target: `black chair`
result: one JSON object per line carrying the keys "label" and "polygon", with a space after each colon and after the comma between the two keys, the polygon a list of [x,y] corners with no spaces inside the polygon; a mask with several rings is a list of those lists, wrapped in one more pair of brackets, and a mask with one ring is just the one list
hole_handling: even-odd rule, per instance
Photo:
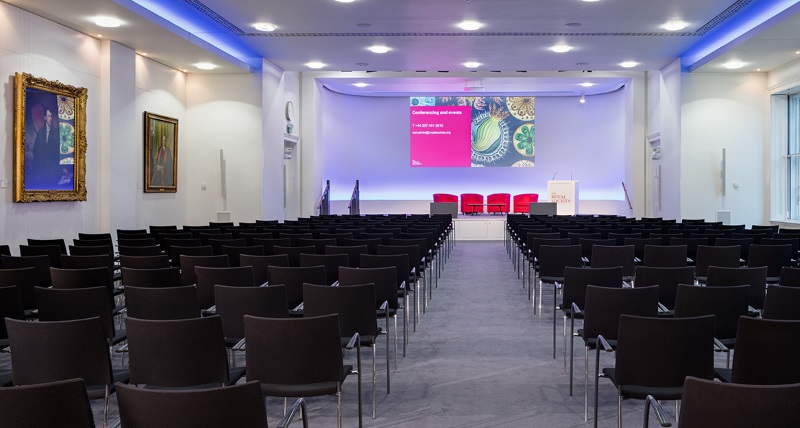
{"label": "black chair", "polygon": [[[226,345],[230,348],[234,348],[244,337],[244,324],[243,319],[244,315],[271,318],[288,318],[286,287],[282,285],[274,285],[266,287],[236,287],[220,285],[214,285],[216,308],[216,313],[221,319]],[[234,357],[231,362],[236,362]]]}
{"label": "black chair", "polygon": [[[17,286],[12,285],[10,286],[4,286],[0,287],[0,321],[8,317],[14,319],[25,320],[25,313],[22,299]],[[5,323],[0,322],[0,350],[9,346],[8,334],[6,328]],[[0,374],[0,387],[11,381]]]}
{"label": "black chair", "polygon": [[18,427],[41,428],[49,427],[72,428],[94,428],[95,424],[91,407],[83,379],[76,378],[7,388],[0,388],[0,412],[3,416],[0,422],[0,427]]}
{"label": "black chair", "polygon": [[169,254],[172,266],[180,267],[181,259],[181,255],[192,256],[214,256],[212,246],[181,246],[175,245],[170,247],[170,251]]}
{"label": "black chair", "polygon": [[160,246],[156,245],[152,246],[125,246],[121,245],[117,248],[120,256],[156,256],[162,254],[162,250]]}
{"label": "black chair", "polygon": [[51,267],[60,267],[60,257],[62,254],[66,254],[66,250],[62,250],[58,245],[20,245],[20,256],[33,256],[46,255],[50,260]]}
{"label": "black chair", "polygon": [[[248,378],[260,380],[262,394],[267,396],[290,397],[301,397],[327,395],[337,395],[337,427],[341,428],[341,385],[354,368],[343,364],[338,316],[332,315],[309,318],[293,318],[285,319],[263,318],[246,315],[244,319],[246,344],[246,365]],[[360,350],[357,346],[358,336],[354,336],[348,343],[347,349],[357,348],[358,361],[356,369],[358,374],[359,390],[359,427],[361,427],[361,381]]]}
{"label": "black chair", "polygon": [[209,317],[171,320],[144,320],[130,317],[126,318],[126,328],[129,333],[128,342],[130,383],[136,385],[146,385],[151,388],[200,387],[234,385],[244,374],[244,368],[229,369],[221,319],[215,315]]}
{"label": "black chair", "polygon": [[[705,315],[715,315],[715,338],[727,348],[733,348],[736,343],[738,322],[740,317],[748,314],[748,298],[750,286],[744,285],[725,287],[698,287],[690,285],[679,285],[676,296],[674,315],[676,318],[693,317]],[[728,367],[730,362],[728,353]]]}
{"label": "black chair", "polygon": [[44,321],[34,322],[6,319],[6,323],[12,348],[11,360],[13,381],[14,385],[30,385],[77,378],[84,379],[89,399],[104,398],[104,427],[108,420],[108,400],[116,382],[126,382],[128,378],[128,370],[116,370],[112,369],[106,337],[102,323],[98,317],[74,320],[48,322]]}
{"label": "black chair", "polygon": [[774,285],[768,285],[766,293],[764,307],[762,311],[762,318],[766,319],[789,320],[800,320],[800,288]]}
{"label": "black chair", "polygon": [[[565,267],[583,267],[582,254],[582,248],[578,245],[562,245],[556,246],[542,245],[539,249],[538,261],[539,265],[539,314],[541,319],[542,288],[544,283],[549,283],[564,282]],[[533,296],[534,313],[536,311],[536,304],[535,289],[529,289],[529,297]],[[555,357],[555,348],[553,356]]]}
{"label": "black chair", "polygon": [[[569,337],[574,336],[574,319],[583,319],[582,313],[572,314],[574,308],[584,308],[586,290],[587,286],[592,285],[604,287],[621,288],[623,284],[623,270],[621,266],[600,268],[564,267],[564,278],[562,288],[562,304],[556,304],[556,309],[553,316],[553,354],[555,359],[556,349],[556,323],[558,310],[563,311],[563,351],[564,369],[566,373],[567,341],[567,319],[571,317],[573,321]],[[554,286],[554,300],[558,289]],[[572,395],[572,383],[570,383],[570,395]]]}
{"label": "black chair", "polygon": [[28,238],[27,241],[28,246],[55,246],[59,247],[60,254],[67,254],[67,249],[66,245],[65,240],[61,238],[49,239],[36,239]]}
{"label": "black chair", "polygon": [[196,266],[195,271],[197,278],[197,288],[198,300],[201,308],[209,308],[215,305],[215,300],[214,285],[224,285],[242,287],[255,287],[256,285],[253,272],[253,268],[249,266],[231,267],[218,267]]}
{"label": "black chair", "polygon": [[130,238],[124,238],[120,237],[117,241],[117,246],[136,247],[141,246],[152,247],[158,245],[156,241],[152,237]]}
{"label": "black chair", "polygon": [[176,267],[150,268],[140,268],[142,269],[122,267],[122,283],[126,288],[129,286],[154,288],[152,287],[177,287],[182,286],[181,270]]}
{"label": "black chair", "polygon": [[[585,289],[585,302],[582,311],[577,304],[573,304],[570,318],[571,328],[574,332],[574,319],[583,318],[585,326],[570,337],[570,384],[572,388],[573,378],[574,350],[573,345],[575,335],[579,337],[584,341],[584,419],[588,421],[588,407],[589,351],[598,347],[597,338],[602,335],[612,348],[616,347],[620,315],[630,315],[644,317],[656,317],[658,310],[658,286],[639,287],[635,288],[603,287],[588,285]],[[595,362],[595,375],[599,374],[599,357]]]}
{"label": "black chair", "polygon": [[126,340],[126,333],[124,329],[118,330],[115,325],[113,312],[114,306],[111,297],[103,287],[76,288],[64,289],[53,288],[49,289],[38,287],[34,290],[38,305],[40,321],[63,321],[95,317],[100,319],[109,345],[116,345]]}
{"label": "black chair", "polygon": [[291,247],[275,246],[273,248],[273,254],[276,255],[284,254],[288,256],[289,262],[289,266],[295,267],[300,266],[299,258],[301,254],[316,254],[316,248],[312,245],[310,246],[302,246],[304,247],[296,246]]}
{"label": "black chair", "polygon": [[744,236],[740,237],[734,238],[717,237],[714,243],[715,246],[740,246],[740,256],[739,256],[741,260],[747,260],[749,252],[750,247],[754,242],[754,237],[749,237]]}
{"label": "black chair", "polygon": [[208,267],[230,267],[230,262],[228,257],[224,255],[198,256],[192,256],[184,254],[180,254],[180,259],[181,275],[182,285],[192,285],[197,283],[197,277],[194,269],[199,266]]}
{"label": "black chair", "polygon": [[288,267],[289,263],[288,256],[284,254],[278,255],[266,255],[260,256],[256,255],[240,254],[240,266],[252,266],[254,273],[254,280],[257,285],[263,285],[269,283],[270,277],[268,267],[271,266],[281,266]]}
{"label": "black chair", "polygon": [[635,287],[643,287],[655,285],[659,285],[659,302],[669,311],[661,314],[665,316],[671,315],[674,309],[677,290],[679,284],[693,284],[695,279],[694,268],[690,266],[684,267],[662,267],[636,266]]}
{"label": "black chair", "polygon": [[120,266],[123,268],[144,269],[165,268],[171,267],[171,265],[168,255],[163,255],[141,256],[136,256],[120,255]]}
{"label": "black chair", "polygon": [[360,267],[360,254],[369,254],[368,248],[366,245],[346,246],[337,246],[327,245],[325,248],[325,254],[347,254],[350,267]]}
{"label": "black chair", "polygon": [[196,286],[158,287],[143,287],[127,286],[125,290],[126,300],[126,312],[128,317],[153,320],[166,320],[196,318],[200,317],[200,308],[197,297]]}
{"label": "black chair", "polygon": [[709,266],[736,268],[740,267],[740,250],[739,246],[725,246],[699,245],[697,248],[697,256],[695,260],[695,271],[696,279],[701,283],[705,283]]}
{"label": "black chair", "polygon": [[771,320],[748,317],[741,317],[738,322],[738,332],[736,348],[734,353],[732,369],[717,368],[716,373],[718,378],[724,382],[730,382],[740,384],[771,385],[800,383],[800,367],[796,363],[798,352],[800,348],[800,321],[792,320]]}
{"label": "black chair", "polygon": [[749,254],[747,260],[747,267],[767,266],[767,283],[778,283],[782,268],[791,266],[793,252],[791,244],[777,245],[750,245]]}
{"label": "black chair", "polygon": [[[121,384],[117,385],[117,398],[119,405],[120,420],[123,427],[142,427],[209,428],[226,427],[249,428],[263,428],[267,426],[265,407],[258,381],[252,381],[242,384],[226,387],[184,390],[164,390],[140,388]],[[307,418],[304,413],[303,418],[305,424]]]}
{"label": "black chair", "polygon": [[763,309],[767,280],[767,267],[728,268],[712,266],[708,268],[708,277],[706,283],[708,287],[721,286],[750,285],[750,292],[749,305],[756,310]]}
{"label": "black chair", "polygon": [[327,285],[331,285],[335,283],[339,280],[339,266],[349,267],[348,255],[344,254],[308,254],[304,253],[299,255],[298,266],[302,267],[319,266],[325,266],[325,268],[327,279]]}
{"label": "black chair", "polygon": [[628,237],[624,239],[623,244],[617,244],[620,245],[633,245],[635,250],[635,256],[638,260],[640,264],[644,258],[644,254],[645,246],[649,245],[658,246],[662,245],[662,238],[647,238],[643,237],[639,238],[634,238]]}
{"label": "black chair", "polygon": [[326,270],[324,266],[298,267],[268,266],[271,279],[270,284],[275,285],[285,285],[286,289],[288,309],[295,315],[300,315],[301,313],[293,310],[303,302],[303,284],[308,283],[318,285],[328,285],[327,282]]}
{"label": "black chair", "polygon": [[635,249],[633,245],[608,246],[604,245],[593,245],[591,255],[591,268],[605,268],[619,266],[623,268],[623,279],[629,282],[633,278],[635,266]]}
{"label": "black chair", "polygon": [[[680,428],[705,428],[714,426],[736,428],[743,427],[788,427],[796,425],[795,410],[800,397],[800,384],[778,385],[755,385],[727,384],[687,376],[684,386],[679,422]],[[670,426],[665,414],[661,412],[662,426]],[[644,428],[648,427],[648,411],[646,407]],[[654,406],[659,406],[656,399],[646,401]]]}
{"label": "black chair", "polygon": [[[328,315],[338,315],[341,338],[341,345],[345,348],[353,335],[358,334],[359,340],[357,345],[370,347],[372,351],[372,418],[376,418],[376,344],[380,333],[375,307],[375,284],[354,285],[338,287],[332,287],[304,284],[304,317],[314,317]],[[389,393],[391,368],[389,361],[389,348],[387,343],[386,351],[387,393]],[[384,317],[386,321],[386,328],[388,333],[388,317]],[[388,306],[388,302],[383,302],[384,311]]]}
{"label": "black chair", "polygon": [[[610,379],[617,389],[617,403],[618,425],[621,426],[621,405],[623,397],[643,399],[650,395],[659,400],[678,400],[682,398],[684,380],[688,375],[706,379],[714,379],[714,316],[690,318],[655,318],[620,315],[618,328],[615,368],[602,368],[602,375],[598,374],[595,380],[594,427],[598,426],[598,381],[601,376]],[[601,349],[608,351],[614,350],[601,334],[597,339],[597,359]]]}
{"label": "black chair", "polygon": [[35,268],[29,266],[28,268],[12,269],[0,269],[0,287],[16,286],[23,304],[23,306],[26,311],[26,318],[30,313],[31,317],[36,317],[33,311],[37,308],[34,292],[35,287],[40,286],[39,276]]}
{"label": "black chair", "polygon": [[324,254],[326,245],[337,245],[337,240],[333,238],[319,239],[321,238],[312,239],[304,238],[300,238],[298,247],[315,246],[315,254]]}
{"label": "black chair", "polygon": [[667,246],[659,245],[645,245],[643,263],[644,266],[660,267],[683,267],[687,266],[687,261],[688,253],[686,245],[671,245]]}
{"label": "black chair", "polygon": [[263,246],[230,246],[222,245],[221,250],[222,254],[229,256],[230,266],[235,267],[240,266],[240,255],[244,254],[253,255],[264,255],[264,250]]}
{"label": "black chair", "polygon": [[397,276],[397,280],[398,298],[403,299],[404,320],[403,325],[404,336],[403,345],[403,355],[405,358],[409,332],[408,328],[410,311],[409,304],[409,274],[410,270],[409,263],[409,259],[407,254],[393,254],[389,255],[361,255],[361,264],[363,268],[395,267]]}
{"label": "black chair", "polygon": [[0,258],[0,262],[3,269],[35,268],[39,286],[46,287],[52,286],[50,271],[51,266],[49,257],[45,255],[25,256],[18,256],[20,257],[2,255]]}
{"label": "black chair", "polygon": [[269,239],[253,238],[252,241],[252,245],[260,245],[264,247],[265,251],[264,255],[274,255],[273,247],[278,246],[286,247],[291,246],[291,239],[287,238],[267,238]]}

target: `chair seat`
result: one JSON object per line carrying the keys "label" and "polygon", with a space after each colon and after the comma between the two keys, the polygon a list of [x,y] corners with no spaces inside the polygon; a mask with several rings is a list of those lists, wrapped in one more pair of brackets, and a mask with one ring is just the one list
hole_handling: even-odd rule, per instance
{"label": "chair seat", "polygon": [[715,368],[715,377],[722,381],[726,383],[730,383],[732,378],[732,369],[726,368]]}
{"label": "chair seat", "polygon": [[[262,395],[284,397],[301,397],[316,396],[332,394],[336,394],[337,390],[338,382],[323,382],[314,384],[294,385],[272,384],[261,383]],[[343,380],[353,369],[353,365],[343,365]]]}
{"label": "chair seat", "polygon": [[[129,375],[128,370],[116,369],[112,372],[113,381],[109,387],[109,394],[114,393],[115,389],[114,385],[118,382],[124,383],[128,383]],[[96,399],[105,398],[105,385],[87,385],[86,388],[89,399]]]}
{"label": "chair seat", "polygon": [[[649,395],[651,395],[658,400],[680,400],[683,393],[683,386],[673,387],[653,387],[638,385],[617,385],[621,387],[622,396],[631,398],[644,399]],[[603,368],[602,370],[603,374],[609,378],[616,386],[617,384],[615,377],[615,368]]]}

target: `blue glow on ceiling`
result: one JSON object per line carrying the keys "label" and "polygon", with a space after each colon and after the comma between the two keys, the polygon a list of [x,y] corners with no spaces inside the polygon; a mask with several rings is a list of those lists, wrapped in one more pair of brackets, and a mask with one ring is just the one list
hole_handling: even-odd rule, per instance
{"label": "blue glow on ceiling", "polygon": [[691,71],[699,67],[730,49],[752,37],[762,30],[773,24],[772,20],[778,20],[790,15],[786,12],[795,12],[790,10],[800,2],[799,0],[757,0],[746,8],[729,19],[722,25],[711,32],[681,55],[681,64],[684,69]]}
{"label": "blue glow on ceiling", "polygon": [[[158,24],[166,28],[173,27],[182,30],[185,34],[172,30],[186,39],[204,48],[211,47],[233,58],[254,68],[261,68],[261,55],[258,54],[227,29],[182,1],[168,0],[113,0],[117,3],[141,14],[142,10],[149,12],[147,18],[160,18]],[[198,44],[198,40],[204,42]]]}

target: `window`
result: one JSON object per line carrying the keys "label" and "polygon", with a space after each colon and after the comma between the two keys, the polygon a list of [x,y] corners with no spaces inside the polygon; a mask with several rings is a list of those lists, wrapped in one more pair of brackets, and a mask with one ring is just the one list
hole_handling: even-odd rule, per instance
{"label": "window", "polygon": [[788,209],[789,219],[794,220],[800,220],[800,93],[795,93],[788,96],[788,143],[787,147],[788,163],[787,179],[788,191]]}

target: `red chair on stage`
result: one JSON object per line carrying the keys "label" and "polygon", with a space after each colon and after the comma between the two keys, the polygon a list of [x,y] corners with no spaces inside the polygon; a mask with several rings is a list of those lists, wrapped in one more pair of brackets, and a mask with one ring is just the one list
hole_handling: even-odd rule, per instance
{"label": "red chair on stage", "polygon": [[453,194],[440,193],[437,193],[433,194],[433,201],[434,203],[445,202],[453,202],[458,203],[458,196]]}
{"label": "red chair on stage", "polygon": [[535,193],[530,193],[526,194],[520,194],[514,195],[513,200],[513,213],[528,213],[530,209],[530,203],[534,202],[538,202],[539,195]]}
{"label": "red chair on stage", "polygon": [[461,201],[461,212],[465,214],[475,214],[484,212],[484,196],[480,194],[465,193],[460,195]]}
{"label": "red chair on stage", "polygon": [[[510,211],[511,195],[507,193],[497,193],[495,194],[491,194],[487,196],[487,212],[492,213],[509,213]],[[503,204],[501,205],[491,205],[493,204]]]}

